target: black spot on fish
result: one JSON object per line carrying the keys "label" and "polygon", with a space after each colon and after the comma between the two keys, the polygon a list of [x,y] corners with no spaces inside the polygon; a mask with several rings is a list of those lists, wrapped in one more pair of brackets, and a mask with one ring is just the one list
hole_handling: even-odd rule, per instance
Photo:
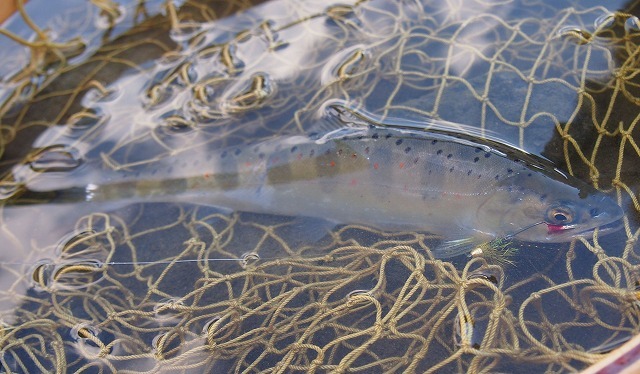
{"label": "black spot on fish", "polygon": [[540,196],[540,200],[542,201],[546,199],[547,195],[548,194],[543,194]]}
{"label": "black spot on fish", "polygon": [[342,155],[343,151],[342,149],[339,149],[337,152],[338,155]]}
{"label": "black spot on fish", "polygon": [[438,150],[436,153],[438,155],[442,154],[444,152],[442,150]]}
{"label": "black spot on fish", "polygon": [[404,151],[404,152],[408,154],[409,153],[411,152],[411,147],[406,147]]}
{"label": "black spot on fish", "polygon": [[514,173],[513,172],[513,170],[511,169],[507,169],[507,173],[510,174]]}
{"label": "black spot on fish", "polygon": [[331,149],[327,149],[325,152],[325,155],[329,155],[333,152],[332,151]]}
{"label": "black spot on fish", "polygon": [[403,143],[403,139],[397,139],[395,143],[395,144],[399,146],[400,145]]}
{"label": "black spot on fish", "polygon": [[309,153],[310,157],[313,157],[315,154],[315,149],[311,149],[311,151]]}
{"label": "black spot on fish", "polygon": [[488,158],[492,155],[488,152],[486,153],[485,153],[484,157],[487,158]]}
{"label": "black spot on fish", "polygon": [[433,145],[437,144],[438,141],[436,140],[432,140],[431,144]]}
{"label": "black spot on fish", "polygon": [[243,151],[239,148],[237,149],[236,149],[234,153],[235,153],[236,156],[240,155],[242,152]]}
{"label": "black spot on fish", "polygon": [[296,152],[298,148],[297,146],[293,146],[291,149],[291,153],[295,153]]}
{"label": "black spot on fish", "polygon": [[495,177],[496,180],[499,180],[499,177],[501,176],[497,175]]}
{"label": "black spot on fish", "polygon": [[371,137],[373,139],[377,139],[379,138],[379,134],[378,133],[374,133]]}
{"label": "black spot on fish", "polygon": [[431,175],[432,174],[432,170],[428,170],[428,175]]}
{"label": "black spot on fish", "polygon": [[472,170],[468,170],[467,174],[469,177],[472,173]]}
{"label": "black spot on fish", "polygon": [[392,133],[391,135],[390,133],[386,135],[385,138],[388,139],[392,137]]}
{"label": "black spot on fish", "polygon": [[449,172],[453,172],[454,171],[454,167],[451,167],[449,170]]}
{"label": "black spot on fish", "polygon": [[220,157],[222,158],[226,158],[228,154],[228,152],[226,151],[224,151],[222,152]]}
{"label": "black spot on fish", "polygon": [[475,157],[473,161],[475,163],[477,163],[479,161],[479,157]]}
{"label": "black spot on fish", "polygon": [[417,164],[419,160],[419,157],[416,157],[413,161],[414,164]]}
{"label": "black spot on fish", "polygon": [[454,156],[452,154],[448,154],[447,157],[447,159],[450,159]]}
{"label": "black spot on fish", "polygon": [[478,177],[476,178],[481,179],[482,175],[483,174],[478,174]]}
{"label": "black spot on fish", "polygon": [[356,139],[361,140],[365,137],[361,135],[361,136],[356,137],[358,138]]}
{"label": "black spot on fish", "polygon": [[528,177],[532,177],[532,173],[528,173],[527,175]]}
{"label": "black spot on fish", "polygon": [[370,147],[367,146],[365,149],[365,153],[368,154],[370,153]]}
{"label": "black spot on fish", "polygon": [[265,154],[263,153],[259,153],[258,156],[259,159],[262,160],[265,158]]}

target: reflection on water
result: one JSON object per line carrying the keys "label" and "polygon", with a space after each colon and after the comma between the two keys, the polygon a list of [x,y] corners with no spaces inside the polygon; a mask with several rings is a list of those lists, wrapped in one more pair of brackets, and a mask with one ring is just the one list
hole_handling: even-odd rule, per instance
{"label": "reflection on water", "polygon": [[382,231],[368,226],[328,222],[301,211],[298,217],[230,211],[203,201],[185,203],[176,196],[154,202],[131,204],[124,199],[95,203],[2,205],[0,269],[0,363],[5,371],[108,370],[258,371],[273,368],[279,371],[455,371],[576,371],[598,360],[603,352],[638,332],[638,177],[636,51],[640,36],[635,5],[578,3],[389,1],[317,2],[144,1],[92,2],[65,0],[55,12],[34,0],[27,7],[33,26],[18,17],[4,26],[9,32],[0,41],[0,198],[4,201],[24,193],[23,185],[44,190],[82,186],[160,171],[175,179],[212,168],[212,156],[224,149],[247,149],[254,141],[326,133],[334,126],[321,118],[328,103],[342,102],[358,113],[417,122],[435,119],[450,121],[452,131],[472,131],[519,149],[523,160],[536,160],[578,177],[616,200],[625,209],[624,228],[609,235],[596,234],[559,245],[486,247],[451,259],[435,260],[429,250],[440,238],[426,232]]}

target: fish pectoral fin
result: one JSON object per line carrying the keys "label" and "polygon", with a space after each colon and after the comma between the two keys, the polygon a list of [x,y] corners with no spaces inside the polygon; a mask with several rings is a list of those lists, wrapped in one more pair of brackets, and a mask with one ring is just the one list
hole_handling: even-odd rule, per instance
{"label": "fish pectoral fin", "polygon": [[453,239],[445,239],[432,249],[431,252],[435,258],[450,258],[465,254],[488,243],[492,239],[485,236],[475,236]]}

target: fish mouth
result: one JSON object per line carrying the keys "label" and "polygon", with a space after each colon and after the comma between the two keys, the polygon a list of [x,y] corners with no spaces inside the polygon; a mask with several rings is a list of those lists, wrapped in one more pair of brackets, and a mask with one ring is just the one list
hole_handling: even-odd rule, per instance
{"label": "fish mouth", "polygon": [[557,241],[566,240],[572,238],[592,236],[597,229],[598,235],[606,234],[620,230],[623,227],[623,223],[621,219],[616,220],[599,226],[580,229],[580,225],[557,225],[547,224],[548,236],[548,241]]}

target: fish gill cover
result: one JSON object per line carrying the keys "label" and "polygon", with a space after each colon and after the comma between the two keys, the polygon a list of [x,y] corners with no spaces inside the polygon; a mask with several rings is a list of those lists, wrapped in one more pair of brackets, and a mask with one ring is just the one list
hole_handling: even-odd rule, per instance
{"label": "fish gill cover", "polygon": [[[575,371],[586,367],[639,332],[638,171],[640,151],[635,139],[639,114],[637,56],[640,28],[636,3],[593,6],[583,2],[387,1],[328,2],[260,1],[64,1],[55,12],[38,0],[16,1],[21,12],[1,29],[0,68],[0,196],[2,204],[0,243],[0,365],[5,372],[146,372],[150,371],[211,372],[445,372]],[[215,185],[226,192],[239,184],[247,152],[260,157],[263,144],[278,144],[276,167],[297,157],[301,138],[314,141],[305,157],[332,142],[345,145],[339,157],[352,159],[349,164],[318,158],[329,170],[356,171],[364,164],[375,172],[394,167],[387,180],[397,182],[406,161],[393,158],[393,152],[409,157],[428,135],[400,136],[369,161],[366,143],[353,154],[353,137],[337,137],[335,122],[351,131],[364,125],[402,127],[441,122],[448,132],[460,134],[460,149],[518,164],[520,176],[541,175],[575,190],[580,197],[598,196],[582,214],[597,218],[604,210],[596,203],[615,201],[625,211],[617,232],[597,225],[560,243],[532,244],[506,232],[482,241],[456,236],[447,241],[455,256],[435,256],[449,230],[379,229],[394,214],[374,203],[362,206],[365,222],[330,222],[308,210],[291,216],[210,204],[204,194],[182,199],[185,183],[195,174],[206,180],[222,170]],[[552,207],[543,224],[518,228],[556,237],[572,230],[573,213],[564,205]],[[34,191],[58,191],[82,186],[82,201],[41,200]],[[100,200],[101,187],[136,180],[131,196],[118,192]],[[431,148],[449,170],[475,161]],[[438,181],[444,193],[462,185],[472,193],[483,186],[455,179]],[[274,185],[293,177],[289,166],[269,175]],[[135,200],[133,194],[164,191],[163,199]],[[327,118],[327,107],[342,102],[344,113]],[[492,182],[482,190],[509,191],[509,186]],[[350,191],[370,192],[356,180]],[[550,198],[540,192],[536,204]],[[539,204],[515,212],[526,214]]]}

